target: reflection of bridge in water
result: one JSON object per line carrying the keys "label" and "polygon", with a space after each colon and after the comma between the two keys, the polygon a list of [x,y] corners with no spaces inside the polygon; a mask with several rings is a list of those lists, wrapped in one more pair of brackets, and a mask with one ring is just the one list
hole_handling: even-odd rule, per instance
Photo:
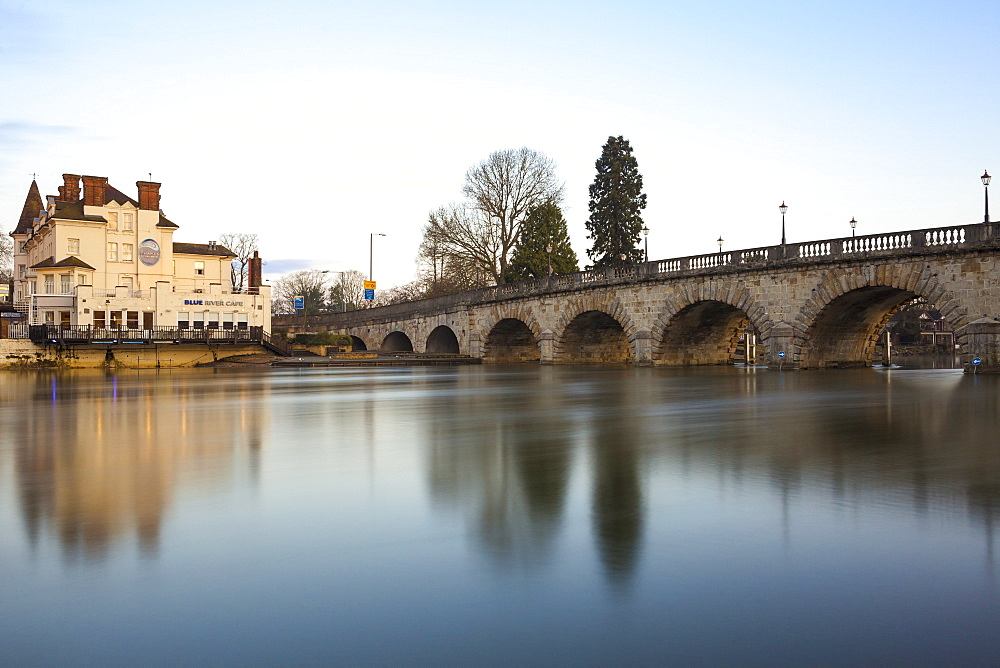
{"label": "reflection of bridge in water", "polygon": [[[982,369],[1000,370],[1000,234],[997,224],[978,224],[800,243],[663,260],[575,273],[390,306],[310,317],[305,327],[352,335],[357,349],[467,354],[491,362],[585,363],[590,362],[680,366],[729,364],[736,360],[741,334],[751,331],[759,340],[758,359],[765,364],[793,368],[870,366],[879,332],[897,310],[918,297],[935,306],[956,331],[956,340],[965,361],[982,357]],[[276,317],[273,324],[295,330],[303,327],[300,318]]]}

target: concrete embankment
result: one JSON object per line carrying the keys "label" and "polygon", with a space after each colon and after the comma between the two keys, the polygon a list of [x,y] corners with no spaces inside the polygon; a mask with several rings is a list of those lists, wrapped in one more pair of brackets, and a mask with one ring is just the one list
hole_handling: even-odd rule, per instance
{"label": "concrete embankment", "polygon": [[39,345],[23,339],[0,339],[0,369],[61,368],[95,368],[108,367],[131,368],[178,368],[191,367],[216,362],[220,359],[236,355],[262,355],[262,348],[259,344],[237,345],[216,345],[203,343],[120,345]]}

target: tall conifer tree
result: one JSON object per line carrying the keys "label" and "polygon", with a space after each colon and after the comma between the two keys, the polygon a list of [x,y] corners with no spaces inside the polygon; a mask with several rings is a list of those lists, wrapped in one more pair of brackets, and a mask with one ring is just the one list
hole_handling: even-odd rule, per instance
{"label": "tall conifer tree", "polygon": [[644,253],[637,247],[643,225],[641,214],[647,203],[646,196],[642,191],[642,177],[637,168],[637,163],[628,140],[619,137],[609,137],[596,164],[597,174],[589,188],[590,198],[589,206],[590,216],[586,223],[593,246],[587,252],[595,267],[642,262]]}
{"label": "tall conifer tree", "polygon": [[549,258],[548,245],[552,245],[551,258],[553,275],[571,273],[579,270],[577,256],[570,245],[567,224],[557,203],[550,200],[530,210],[522,226],[520,238],[505,275],[505,281],[510,282],[544,277],[548,275]]}

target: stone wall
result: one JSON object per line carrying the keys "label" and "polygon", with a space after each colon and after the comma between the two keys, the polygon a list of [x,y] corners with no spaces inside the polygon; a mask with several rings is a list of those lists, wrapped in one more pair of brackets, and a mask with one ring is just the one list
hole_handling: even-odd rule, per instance
{"label": "stone wall", "polygon": [[102,367],[137,368],[172,368],[191,367],[233,355],[260,354],[265,351],[260,345],[230,346],[195,344],[164,344],[127,346],[73,346],[37,345],[22,339],[0,339],[0,369],[33,368],[98,368]]}

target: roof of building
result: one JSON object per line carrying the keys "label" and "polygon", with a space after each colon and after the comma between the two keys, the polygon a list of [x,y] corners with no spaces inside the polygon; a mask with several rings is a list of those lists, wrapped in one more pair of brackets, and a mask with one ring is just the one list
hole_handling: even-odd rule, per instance
{"label": "roof of building", "polygon": [[36,181],[33,179],[31,184],[17,225],[11,234],[29,234],[33,226],[33,221],[44,207]]}
{"label": "roof of building", "polygon": [[156,226],[163,228],[178,228],[178,225],[177,225],[165,217],[161,210],[160,214],[159,221]]}
{"label": "roof of building", "polygon": [[105,184],[105,200],[104,204],[106,205],[112,202],[123,204],[127,202],[132,204],[137,208],[139,207],[139,203],[135,200],[129,197],[109,184]]}
{"label": "roof of building", "polygon": [[76,256],[69,256],[52,265],[55,267],[74,267],[95,270],[95,268]]}
{"label": "roof of building", "polygon": [[74,267],[95,270],[95,268],[77,257],[73,256],[69,256],[58,262],[55,261],[53,255],[30,267],[33,269],[57,268]]}
{"label": "roof of building", "polygon": [[55,201],[55,211],[52,217],[67,220],[77,220],[95,222],[107,222],[103,216],[89,215],[84,213],[83,201],[68,202],[60,201]]}
{"label": "roof of building", "polygon": [[235,253],[220,244],[208,245],[210,244],[201,244],[173,242],[173,253],[200,255],[212,255],[226,257],[236,257]]}

